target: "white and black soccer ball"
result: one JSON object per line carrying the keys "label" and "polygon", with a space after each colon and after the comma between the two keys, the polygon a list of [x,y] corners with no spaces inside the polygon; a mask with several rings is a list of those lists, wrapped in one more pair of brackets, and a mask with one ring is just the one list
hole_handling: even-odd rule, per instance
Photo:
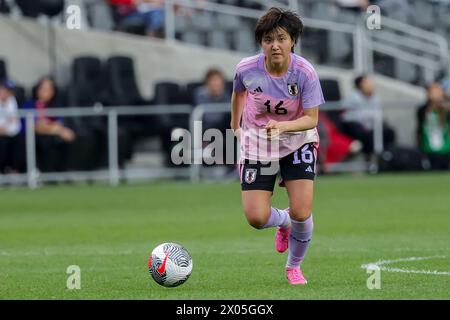
{"label": "white and black soccer ball", "polygon": [[159,284],[166,287],[175,287],[181,285],[188,279],[191,274],[193,266],[192,258],[188,251],[181,245],[174,243],[162,243],[153,250],[148,261],[148,265],[149,271],[153,279]]}

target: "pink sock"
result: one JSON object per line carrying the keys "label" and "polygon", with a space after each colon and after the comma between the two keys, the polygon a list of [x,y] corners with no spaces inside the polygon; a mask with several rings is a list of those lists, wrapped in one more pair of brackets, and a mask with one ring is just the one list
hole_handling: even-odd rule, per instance
{"label": "pink sock", "polygon": [[287,262],[286,267],[293,268],[298,268],[303,260],[305,256],[307,251],[312,237],[313,229],[313,220],[312,215],[304,221],[297,221],[291,218],[291,229],[289,239],[289,249],[288,258]]}
{"label": "pink sock", "polygon": [[284,210],[279,209],[272,207],[271,208],[271,213],[268,222],[262,228],[279,227],[277,226],[283,227],[287,227],[289,224],[289,213]]}

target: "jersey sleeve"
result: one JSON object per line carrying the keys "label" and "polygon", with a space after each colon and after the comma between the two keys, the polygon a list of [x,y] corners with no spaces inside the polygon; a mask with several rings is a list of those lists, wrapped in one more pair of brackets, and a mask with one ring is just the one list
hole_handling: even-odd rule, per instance
{"label": "jersey sleeve", "polygon": [[325,101],[323,95],[322,89],[320,83],[319,78],[316,72],[314,71],[311,76],[312,77],[307,77],[303,85],[301,98],[302,106],[305,109],[316,107],[324,103]]}
{"label": "jersey sleeve", "polygon": [[233,81],[233,91],[237,92],[241,92],[246,90],[246,88],[243,82],[242,78],[242,74],[239,69],[240,68],[236,68],[235,75]]}

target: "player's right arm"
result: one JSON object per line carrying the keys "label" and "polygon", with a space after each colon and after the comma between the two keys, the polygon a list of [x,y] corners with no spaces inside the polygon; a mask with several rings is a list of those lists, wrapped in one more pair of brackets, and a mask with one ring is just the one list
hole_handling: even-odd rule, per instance
{"label": "player's right arm", "polygon": [[245,102],[246,98],[247,91],[243,90],[245,91],[233,91],[231,98],[231,121],[230,125],[232,130],[234,131],[236,136],[240,136],[240,127],[241,119]]}

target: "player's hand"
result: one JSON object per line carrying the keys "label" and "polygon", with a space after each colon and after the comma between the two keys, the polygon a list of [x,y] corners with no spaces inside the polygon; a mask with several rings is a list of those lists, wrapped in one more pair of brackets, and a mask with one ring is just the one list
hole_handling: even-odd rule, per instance
{"label": "player's hand", "polygon": [[278,138],[284,131],[283,128],[282,123],[274,120],[270,120],[265,127],[267,131],[267,137],[270,141],[271,140]]}
{"label": "player's hand", "polygon": [[234,129],[233,132],[236,138],[240,139],[241,135],[241,128],[237,128],[239,129]]}
{"label": "player's hand", "polygon": [[63,140],[67,142],[73,142],[75,139],[75,134],[71,129],[67,128],[63,128],[61,131],[60,135]]}

